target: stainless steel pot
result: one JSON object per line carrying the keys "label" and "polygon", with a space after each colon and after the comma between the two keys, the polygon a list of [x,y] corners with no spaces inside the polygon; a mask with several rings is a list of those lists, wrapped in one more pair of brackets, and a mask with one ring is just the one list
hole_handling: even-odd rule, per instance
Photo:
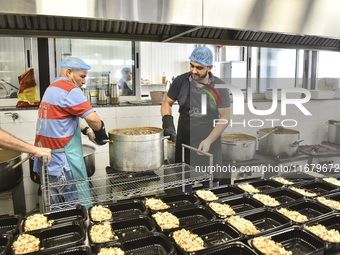
{"label": "stainless steel pot", "polygon": [[330,120],[327,122],[328,126],[328,142],[336,144],[340,144],[340,121],[334,120]]}
{"label": "stainless steel pot", "polygon": [[176,142],[168,141],[167,144],[167,160],[169,164],[171,164],[175,163],[175,154]]}
{"label": "stainless steel pot", "polygon": [[155,127],[132,127],[130,128],[122,128],[110,130],[109,135],[110,143],[109,148],[110,166],[116,170],[129,171],[133,171],[135,172],[155,169],[161,166],[164,162],[164,158],[163,129]]}
{"label": "stainless steel pot", "polygon": [[23,176],[22,164],[15,168],[13,170],[12,167],[13,166],[19,162],[20,162],[21,158],[21,153],[19,152],[14,151],[10,150],[0,149],[0,191],[8,190],[9,189],[13,188],[17,185],[16,184],[20,182]]}
{"label": "stainless steel pot", "polygon": [[[296,130],[283,128],[272,132],[274,128],[265,128],[258,131],[259,137],[259,146],[258,148],[260,152],[268,155],[277,156],[286,156],[288,157],[297,155],[298,151],[299,143],[304,140],[299,140],[300,132]],[[264,136],[270,133],[268,136],[265,137]],[[264,137],[263,139],[260,137]]]}
{"label": "stainless steel pot", "polygon": [[[87,172],[88,177],[92,176],[94,174],[95,170],[95,147],[88,145],[83,144],[82,146],[83,150],[83,155]],[[38,184],[40,184],[40,175],[37,173],[33,171],[34,161],[31,157],[29,161],[30,171],[30,177],[32,181]]]}
{"label": "stainless steel pot", "polygon": [[256,149],[256,137],[250,135],[244,134],[236,133],[234,134],[222,134],[221,136],[222,150],[222,157],[224,161],[245,161],[253,159],[255,155]]}

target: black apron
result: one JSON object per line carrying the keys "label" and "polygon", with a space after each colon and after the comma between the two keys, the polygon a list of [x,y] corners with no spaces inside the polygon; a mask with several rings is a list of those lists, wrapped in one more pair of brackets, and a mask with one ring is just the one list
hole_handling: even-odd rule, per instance
{"label": "black apron", "polygon": [[[207,115],[201,115],[201,93],[192,91],[192,84],[189,84],[187,97],[185,102],[179,109],[180,116],[178,122],[175,156],[175,162],[178,163],[182,162],[182,144],[186,144],[191,146],[197,148],[202,141],[207,138],[213,129],[214,120],[219,118],[218,112],[210,107],[209,101],[212,100],[208,95],[207,100]],[[195,152],[185,148],[185,158],[184,162],[194,167],[198,166],[203,168],[209,166],[209,157],[203,155],[199,155]],[[219,137],[210,145],[209,153],[213,154],[213,166],[217,165],[221,166],[222,161],[221,146],[221,137]],[[217,173],[214,173],[214,179],[221,179],[221,172]]]}

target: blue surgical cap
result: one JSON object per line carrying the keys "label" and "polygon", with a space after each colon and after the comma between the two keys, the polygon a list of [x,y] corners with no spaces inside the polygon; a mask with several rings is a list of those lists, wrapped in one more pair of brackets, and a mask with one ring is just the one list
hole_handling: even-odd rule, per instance
{"label": "blue surgical cap", "polygon": [[212,51],[208,48],[204,46],[200,46],[200,47],[195,48],[193,52],[191,54],[189,58],[189,59],[202,65],[207,66],[213,65],[213,55]]}
{"label": "blue surgical cap", "polygon": [[92,69],[90,68],[92,67],[87,64],[81,59],[77,57],[69,57],[61,62],[61,68],[68,68],[76,70],[87,70]]}
{"label": "blue surgical cap", "polygon": [[125,67],[121,70],[121,73],[124,77],[125,76],[131,72],[133,70],[129,67]]}

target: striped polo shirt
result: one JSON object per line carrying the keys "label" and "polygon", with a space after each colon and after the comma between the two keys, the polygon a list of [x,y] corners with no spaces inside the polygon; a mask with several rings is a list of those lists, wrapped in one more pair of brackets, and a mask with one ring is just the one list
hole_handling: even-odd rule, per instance
{"label": "striped polo shirt", "polygon": [[[79,87],[69,81],[64,77],[57,77],[54,81],[47,89],[45,92],[39,107],[36,131],[35,145],[37,146],[40,141],[42,146],[53,150],[57,149],[64,148],[72,138],[79,124],[79,117],[84,118],[94,110]],[[70,169],[65,153],[56,153],[52,155],[51,161],[48,167],[49,174],[59,176],[63,167],[67,170],[71,170]],[[40,162],[36,157],[34,167],[34,171],[39,172],[40,166],[39,167]]]}

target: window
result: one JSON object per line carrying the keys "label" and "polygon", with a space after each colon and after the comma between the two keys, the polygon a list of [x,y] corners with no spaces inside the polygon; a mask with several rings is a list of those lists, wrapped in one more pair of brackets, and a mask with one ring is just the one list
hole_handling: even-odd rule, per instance
{"label": "window", "polygon": [[96,40],[77,39],[61,39],[62,51],[62,59],[72,56],[81,58],[92,67],[91,68],[88,73],[87,80],[85,87],[90,89],[92,95],[96,92],[98,88],[104,88],[109,96],[109,84],[118,83],[120,88],[120,94],[123,96],[132,96],[136,94],[135,90],[134,73],[134,57],[133,43],[130,41]]}

